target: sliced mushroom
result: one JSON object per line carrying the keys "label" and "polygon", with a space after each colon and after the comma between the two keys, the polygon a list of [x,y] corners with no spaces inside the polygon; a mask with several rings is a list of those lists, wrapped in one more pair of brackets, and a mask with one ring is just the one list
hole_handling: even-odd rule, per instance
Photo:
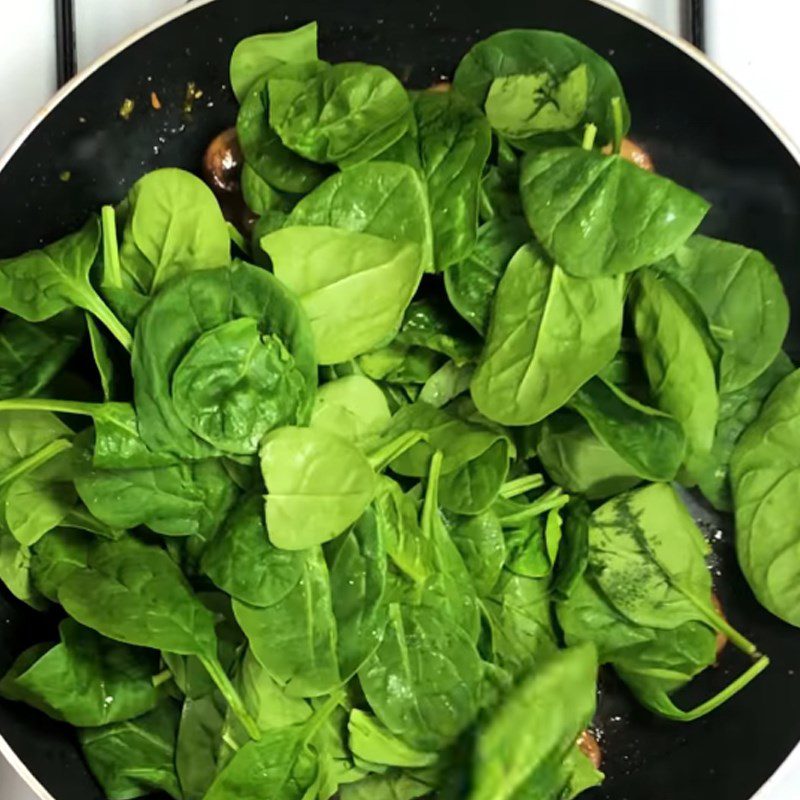
{"label": "sliced mushroom", "polygon": [[213,139],[206,150],[203,161],[203,174],[206,181],[216,193],[236,193],[240,191],[240,180],[243,158],[235,128],[229,128]]}
{"label": "sliced mushroom", "polygon": [[584,755],[588,757],[596,769],[599,770],[602,763],[602,750],[595,736],[587,729],[582,732],[577,741],[578,747]]}
{"label": "sliced mushroom", "polygon": [[[621,143],[620,154],[622,158],[647,171],[655,172],[654,164],[648,152],[642,147],[629,138],[624,138]],[[612,146],[608,145],[602,151],[609,156],[612,152]]]}
{"label": "sliced mushroom", "polygon": [[[718,659],[719,657],[726,646],[728,641],[727,636],[723,633],[718,631],[716,635],[716,654]],[[712,592],[711,599],[712,604],[719,615],[724,619],[726,619],[721,602],[716,593]]]}
{"label": "sliced mushroom", "polygon": [[655,171],[653,162],[648,152],[629,138],[622,139],[620,155],[627,160],[639,167],[647,171],[653,172]]}
{"label": "sliced mushroom", "polygon": [[444,80],[440,80],[435,82],[429,87],[428,91],[432,92],[441,93],[447,92],[451,90],[451,85],[450,81]]}

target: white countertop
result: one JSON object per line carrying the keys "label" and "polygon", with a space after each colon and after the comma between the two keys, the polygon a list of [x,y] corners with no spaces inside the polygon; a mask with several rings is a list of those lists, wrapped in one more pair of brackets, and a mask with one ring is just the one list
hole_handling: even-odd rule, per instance
{"label": "white countertop", "polygon": [[[716,61],[758,99],[796,141],[800,142],[800,104],[797,100],[796,77],[797,32],[800,21],[800,6],[791,0],[706,0],[707,51]],[[0,153],[8,145],[34,114],[55,91],[55,29],[53,0],[28,0],[16,3],[0,0],[4,5],[0,30]],[[135,30],[183,4],[183,0],[76,0],[76,20],[79,67],[83,67]],[[793,757],[757,796],[757,800],[798,800],[800,796],[800,751],[799,747]],[[670,0],[620,0],[620,4],[634,8],[673,32],[678,28],[677,2]],[[35,796],[0,754],[0,800],[36,800]]]}

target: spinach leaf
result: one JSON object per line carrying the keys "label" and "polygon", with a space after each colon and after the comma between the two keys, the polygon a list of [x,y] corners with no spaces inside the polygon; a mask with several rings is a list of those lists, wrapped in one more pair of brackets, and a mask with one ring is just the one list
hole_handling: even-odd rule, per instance
{"label": "spinach leaf", "polygon": [[232,797],[249,800],[303,800],[316,780],[318,772],[317,758],[307,744],[304,726],[293,726],[266,731],[259,741],[250,742],[237,751],[230,761],[214,780],[203,800],[228,800]]}
{"label": "spinach leaf", "polygon": [[176,368],[172,380],[172,392],[176,413],[187,428],[219,450],[227,453],[244,454],[255,452],[265,433],[286,422],[292,422],[307,402],[308,388],[307,379],[279,337],[261,333],[256,319],[244,317],[220,325],[204,333],[197,338]]}
{"label": "spinach leaf", "polygon": [[21,601],[38,610],[42,610],[47,606],[43,597],[38,591],[32,581],[30,548],[21,544],[7,531],[0,526],[0,580],[12,594]]}
{"label": "spinach leaf", "polygon": [[252,651],[272,676],[282,684],[289,696],[314,697],[329,693],[349,679],[379,645],[386,623],[386,557],[382,524],[374,512],[368,509],[352,530],[329,555],[329,566],[320,548],[312,548],[297,554],[303,567],[299,579],[282,599],[264,608],[256,608],[237,601],[234,605],[236,617],[248,637]]}
{"label": "spinach leaf", "polygon": [[394,340],[393,345],[427,348],[443,354],[452,359],[459,366],[475,360],[479,354],[480,344],[473,331],[458,318],[447,305],[433,298],[428,298],[412,302],[406,310],[401,328]]}
{"label": "spinach leaf", "polygon": [[437,788],[436,782],[427,779],[427,775],[419,775],[418,771],[398,770],[389,770],[382,774],[372,774],[355,783],[342,787],[340,795],[342,800],[416,800],[416,798],[427,797]]}
{"label": "spinach leaf", "polygon": [[800,586],[798,570],[800,546],[800,534],[793,514],[785,512],[792,508],[797,472],[798,409],[800,405],[800,374],[796,371],[781,381],[769,396],[757,417],[738,442],[731,458],[731,481],[736,512],[736,550],[740,566],[759,601],[770,611],[791,624],[800,626]]}
{"label": "spinach leaf", "polygon": [[407,157],[397,156],[398,160],[420,169],[426,181],[433,228],[435,268],[440,271],[466,258],[475,247],[480,181],[491,148],[491,131],[485,117],[470,103],[455,92],[438,93],[429,91],[412,93],[411,102],[415,123],[414,129],[406,134],[410,153]]}
{"label": "spinach leaf", "polygon": [[82,624],[110,638],[129,644],[158,649],[181,655],[197,656],[251,735],[257,739],[258,732],[218,660],[213,616],[194,596],[179,568],[163,550],[143,545],[132,539],[115,542],[99,542],[91,548],[86,565],[70,572],[58,588],[58,599],[69,615]]}
{"label": "spinach leaf", "polygon": [[261,449],[261,469],[267,489],[266,502],[267,531],[273,544],[281,549],[300,550],[331,540],[343,532],[359,518],[373,498],[376,487],[376,474],[370,461],[353,443],[321,429],[285,427],[273,432],[265,439]]}
{"label": "spinach leaf", "polygon": [[58,590],[61,584],[73,569],[83,567],[87,565],[94,538],[84,531],[72,530],[61,527],[49,532],[34,546],[30,558],[30,572],[32,580],[38,592],[52,602],[58,602]]}
{"label": "spinach leaf", "polygon": [[458,517],[449,519],[449,534],[461,556],[479,595],[489,594],[499,579],[507,554],[505,540],[500,522],[496,514],[490,509],[478,515]]}
{"label": "spinach leaf", "polygon": [[261,34],[249,37],[238,42],[231,57],[230,68],[231,87],[239,101],[243,102],[252,87],[259,78],[283,63],[317,61],[317,22],[311,22],[294,30]]}
{"label": "spinach leaf", "polygon": [[643,270],[635,279],[633,285],[633,318],[646,372],[657,406],[680,422],[686,435],[686,451],[685,466],[690,478],[695,480],[711,450],[718,416],[719,402],[714,364],[708,352],[703,335],[670,280],[649,270]]}
{"label": "spinach leaf", "polygon": [[556,640],[551,621],[550,606],[551,600],[548,580],[526,577],[503,570],[499,579],[489,594],[481,599],[481,609],[489,629],[489,646],[492,662],[516,677],[521,677],[537,667],[557,649]]}
{"label": "spinach leaf", "polygon": [[[237,260],[231,268],[193,272],[169,283],[148,305],[137,324],[132,364],[139,431],[145,444],[154,451],[166,451],[185,458],[197,459],[221,454],[221,444],[237,454],[253,454],[258,447],[245,423],[268,404],[272,410],[271,419],[276,425],[308,421],[317,379],[312,337],[308,322],[295,298],[267,271]],[[227,335],[215,341],[221,346],[220,361],[214,370],[196,372],[202,362],[207,362],[215,349],[205,337],[212,334],[212,342],[228,324],[241,319],[253,319],[261,335],[271,340],[278,339],[284,349],[272,353],[285,357],[259,359],[258,379],[238,382],[236,359],[241,353]],[[191,415],[179,399],[188,399],[180,392],[188,392],[189,374],[179,379],[183,370],[195,374],[202,388]],[[295,370],[304,378],[304,391],[298,392],[294,377]],[[238,411],[240,405],[248,412],[246,421]],[[287,396],[282,393],[288,382],[293,391]],[[220,429],[231,434],[230,442],[223,434],[215,435]],[[266,399],[257,393],[269,389]],[[187,417],[193,423],[190,428],[184,421]]]}
{"label": "spinach leaf", "polygon": [[407,431],[420,431],[425,435],[425,439],[391,462],[390,468],[398,474],[413,477],[421,477],[427,474],[433,453],[440,450],[443,455],[441,493],[442,506],[456,513],[475,514],[485,510],[495,498],[507,474],[513,447],[508,437],[489,428],[464,421],[442,409],[437,409],[421,401],[399,409],[385,435],[397,435]]}
{"label": "spinach leaf", "polygon": [[419,245],[423,270],[431,270],[433,263],[433,237],[426,189],[419,174],[412,168],[403,164],[383,162],[373,162],[354,167],[335,174],[326,180],[297,204],[290,215],[287,224],[291,226],[326,226],[367,234],[402,243],[410,242]]}
{"label": "spinach leaf", "polygon": [[341,436],[363,447],[381,432],[389,423],[391,416],[386,398],[378,385],[365,376],[355,374],[342,377],[324,384],[317,391],[310,426]]}
{"label": "spinach leaf", "polygon": [[[266,184],[278,191],[296,194],[305,194],[314,188],[325,178],[326,172],[318,165],[306,160],[285,146],[269,123],[269,108],[268,85],[270,74],[257,78],[243,99],[236,123],[237,136],[248,167],[254,171]],[[325,68],[325,63],[313,61],[278,65],[270,70],[271,74],[280,75],[285,74],[288,78],[302,79],[312,76]]]}
{"label": "spinach leaf", "polygon": [[89,767],[109,800],[127,800],[158,789],[178,800],[182,798],[174,766],[175,746],[179,717],[179,707],[173,700],[165,698],[155,709],[136,719],[114,723],[100,727],[85,728],[79,731],[80,744]]}
{"label": "spinach leaf", "polygon": [[338,164],[343,167],[352,166],[375,158],[403,135],[408,127],[410,107],[407,94],[398,79],[384,67],[359,63],[342,63],[331,66],[327,64],[311,76],[293,77],[273,72],[268,81],[270,125],[289,149],[314,162]]}
{"label": "spinach leaf", "polygon": [[202,800],[215,778],[218,770],[218,757],[225,714],[224,701],[219,693],[212,692],[196,698],[187,696],[183,702],[176,743],[175,766],[183,800]]}
{"label": "spinach leaf", "polygon": [[547,418],[538,433],[537,455],[551,479],[571,493],[580,494],[591,500],[605,498],[630,489],[642,480],[637,472],[622,456],[596,436],[587,423],[576,414],[568,411],[560,411]]}
{"label": "spinach leaf", "polygon": [[738,245],[701,236],[694,236],[668,259],[657,265],[657,269],[664,272],[685,289],[696,302],[707,318],[712,334],[721,350],[719,383],[721,393],[734,392],[753,382],[775,359],[788,330],[789,306],[779,277],[773,265],[759,252]]}
{"label": "spinach leaf", "polygon": [[[94,516],[113,528],[127,529],[145,525],[155,532],[168,536],[199,536],[207,540],[213,536],[240,495],[223,464],[218,460],[205,460],[169,466],[139,469],[98,469],[85,462],[75,479],[75,486],[81,499]],[[84,452],[84,458],[88,460],[89,454]]]}
{"label": "spinach leaf", "polygon": [[730,462],[734,449],[742,434],[756,418],[765,400],[779,382],[793,372],[794,367],[788,356],[781,352],[769,367],[750,384],[737,391],[721,393],[718,419],[712,449],[698,476],[698,484],[703,494],[716,509],[729,511],[733,508],[729,475]]}
{"label": "spinach leaf", "polygon": [[387,561],[385,523],[379,512],[370,506],[346,536],[328,546],[329,569],[333,612],[337,623],[337,649],[340,674],[347,680],[354,675],[364,662],[377,648],[382,640],[387,623]]}
{"label": "spinach leaf", "polygon": [[527,155],[522,164],[520,191],[526,218],[537,238],[553,260],[569,274],[576,277],[593,278],[632,271],[671,255],[695,231],[709,209],[705,200],[665,178],[646,171],[617,156],[608,156],[578,148],[555,148]]}
{"label": "spinach leaf", "polygon": [[68,481],[71,463],[72,432],[53,415],[46,412],[11,411],[0,412],[0,520],[5,529],[23,546],[30,546],[63,521],[75,501],[74,489]]}
{"label": "spinach leaf", "polygon": [[302,552],[302,570],[299,582],[280,600],[267,607],[257,608],[235,600],[233,606],[236,619],[246,635],[252,652],[273,678],[293,697],[313,697],[325,695],[339,687],[341,683],[337,653],[337,625],[332,603],[329,571],[321,549],[315,546]]}
{"label": "spinach leaf", "polygon": [[103,394],[103,398],[106,402],[110,401],[113,390],[114,378],[114,365],[109,352],[108,345],[90,315],[86,314],[86,322],[93,356],[100,379]]}
{"label": "spinach leaf", "polygon": [[435,372],[427,378],[421,389],[418,397],[419,401],[440,408],[451,402],[455,398],[467,392],[474,374],[474,365],[468,364],[459,367],[452,360],[447,362]]}
{"label": "spinach leaf", "polygon": [[368,234],[330,227],[290,226],[267,235],[260,244],[271,259],[276,277],[298,296],[310,320],[319,363],[330,364],[346,361],[370,350],[393,336],[399,328],[403,315],[417,288],[421,273],[421,255],[419,246],[412,242],[399,242]]}
{"label": "spinach leaf", "polygon": [[80,344],[83,334],[80,315],[72,311],[65,311],[38,325],[7,314],[0,323],[0,399],[32,397],[40,393],[63,368]]}
{"label": "spinach leaf", "polygon": [[158,669],[157,653],[127,646],[105,638],[67,618],[59,625],[60,643],[20,670],[15,665],[0,683],[0,694],[9,699],[26,702],[54,718],[79,727],[100,726],[133,718],[152,710],[159,700],[152,679]]}
{"label": "spinach leaf", "polygon": [[203,570],[219,588],[237,599],[254,606],[264,607],[278,603],[296,587],[304,572],[305,557],[302,551],[279,549],[270,542],[265,524],[263,499],[258,495],[251,495],[234,509],[219,532],[211,541],[203,553],[201,565]]}
{"label": "spinach leaf", "polygon": [[620,277],[598,277],[590,280],[572,277],[556,265],[551,265],[541,251],[532,244],[523,246],[512,258],[496,292],[486,344],[471,385],[472,398],[480,411],[494,421],[510,425],[530,424],[541,420],[563,405],[577,389],[610,361],[619,346],[622,317],[623,283]]}
{"label": "spinach leaf", "polygon": [[478,711],[478,691],[482,678],[481,660],[467,633],[435,608],[393,604],[389,610],[389,622],[384,639],[376,652],[359,671],[358,677],[368,703],[381,723],[404,742],[421,751],[437,750],[451,743],[472,722]]}
{"label": "spinach leaf", "polygon": [[[556,132],[580,132],[587,123],[595,124],[604,143],[612,142],[615,134],[615,125],[611,105],[612,98],[620,98],[623,136],[630,126],[630,116],[621,85],[612,66],[588,47],[565,34],[541,30],[507,30],[493,35],[473,46],[458,66],[454,78],[454,88],[479,106],[485,106],[491,124],[517,133],[517,146],[525,146],[531,136]],[[502,107],[498,100],[507,92],[512,95]]]}
{"label": "spinach leaf", "polygon": [[148,296],[171,278],[198,270],[213,269],[230,264],[230,242],[227,227],[219,205],[209,187],[194,175],[178,169],[164,169],[148,173],[133,186],[127,198],[127,215],[124,235],[119,257],[124,281],[129,287]]}
{"label": "spinach leaf", "polygon": [[578,735],[595,713],[597,655],[594,647],[585,645],[556,653],[539,669],[517,686],[494,715],[478,734],[473,762],[473,786],[468,796],[470,800],[503,800],[517,796],[518,791],[535,790],[540,797],[559,797],[560,777],[555,775],[573,749]]}
{"label": "spinach leaf", "polygon": [[127,350],[131,350],[131,336],[90,284],[89,273],[98,253],[100,241],[100,226],[96,217],[91,217],[82,229],[40,250],[34,250],[15,258],[0,260],[0,306],[29,322],[40,322],[48,320],[73,307],[81,308],[93,314]]}
{"label": "spinach leaf", "polygon": [[445,273],[445,284],[448,298],[459,314],[483,336],[488,330],[493,297],[505,269],[511,258],[523,244],[530,239],[530,231],[524,220],[518,217],[506,219],[494,219],[481,226],[478,230],[475,247],[466,259],[449,267]]}
{"label": "spinach leaf", "polygon": [[598,438],[618,454],[643,478],[655,481],[668,481],[674,479],[684,459],[686,440],[681,424],[668,415],[639,403],[612,384],[600,378],[593,378],[577,391],[569,401],[569,406],[584,418]]}
{"label": "spinach leaf", "polygon": [[410,747],[384,727],[373,716],[354,708],[350,713],[348,722],[349,746],[354,755],[363,761],[390,766],[413,768],[431,766],[438,761],[438,754],[429,752],[420,752]]}

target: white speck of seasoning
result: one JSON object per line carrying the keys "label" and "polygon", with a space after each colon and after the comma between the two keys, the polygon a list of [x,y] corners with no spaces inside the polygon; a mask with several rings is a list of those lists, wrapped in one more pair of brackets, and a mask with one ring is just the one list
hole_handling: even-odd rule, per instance
{"label": "white speck of seasoning", "polygon": [[381,25],[384,24],[384,19],[382,18],[380,18],[376,20],[377,24]]}
{"label": "white speck of seasoning", "polygon": [[608,52],[609,56],[614,56],[616,52],[617,51],[613,48],[610,48]]}
{"label": "white speck of seasoning", "polygon": [[108,705],[112,704],[114,701],[114,697],[112,696],[106,696],[104,699],[105,704]]}

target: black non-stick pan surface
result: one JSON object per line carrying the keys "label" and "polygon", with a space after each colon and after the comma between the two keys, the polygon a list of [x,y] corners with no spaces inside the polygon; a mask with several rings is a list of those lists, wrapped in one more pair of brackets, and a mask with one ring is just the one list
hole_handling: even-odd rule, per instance
{"label": "black non-stick pan surface", "polygon": [[[103,203],[119,201],[137,178],[156,167],[177,166],[197,171],[207,141],[235,119],[236,107],[227,83],[227,64],[234,45],[241,38],[264,30],[287,29],[316,18],[320,23],[320,52],[326,60],[370,60],[391,68],[412,87],[422,88],[452,72],[457,61],[473,43],[495,31],[517,26],[557,29],[579,38],[608,58],[620,73],[633,113],[633,136],[650,150],[659,170],[714,202],[703,231],[761,249],[779,268],[796,316],[787,349],[800,355],[800,167],[766,123],[728,86],[685,52],[618,13],[587,0],[275,0],[219,0],[184,14],[131,45],[72,89],[27,138],[0,173],[0,257],[11,256],[70,232]],[[731,520],[717,519],[698,506],[716,550],[719,593],[731,622],[772,657],[772,667],[746,690],[704,720],[686,725],[664,722],[640,711],[613,678],[604,677],[599,714],[608,780],[592,800],[746,800],[765,782],[800,739],[800,633],[760,609],[737,569],[731,543]],[[72,731],[21,705],[1,701],[0,733],[56,800],[97,800],[101,795],[83,763]],[[56,619],[34,614],[0,590],[0,672],[24,647],[53,637]],[[707,695],[726,683],[742,664],[724,659],[722,665],[697,681],[693,691]],[[192,80],[203,93],[188,117],[182,110],[187,85]],[[125,97],[136,101],[133,116],[126,122],[117,114]],[[150,91],[157,92],[163,109],[152,109]]]}

